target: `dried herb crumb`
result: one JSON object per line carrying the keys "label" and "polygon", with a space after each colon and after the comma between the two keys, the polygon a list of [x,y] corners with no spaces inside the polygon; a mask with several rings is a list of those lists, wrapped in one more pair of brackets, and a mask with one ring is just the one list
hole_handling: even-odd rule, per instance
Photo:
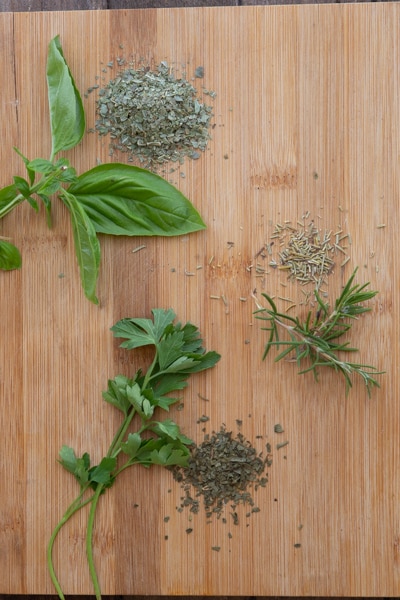
{"label": "dried herb crumb", "polygon": [[192,447],[188,467],[171,467],[175,480],[180,482],[185,493],[181,500],[181,509],[188,507],[192,513],[198,513],[200,508],[199,498],[202,497],[206,516],[210,519],[214,514],[219,519],[223,514],[225,507],[229,502],[231,509],[230,514],[236,526],[240,520],[236,508],[240,504],[248,504],[251,508],[251,513],[258,512],[250,492],[250,488],[257,490],[260,486],[264,487],[268,480],[264,472],[266,467],[271,464],[269,457],[263,457],[240,432],[234,438],[232,432],[226,431],[225,426],[221,426],[220,431],[205,435],[203,442]]}
{"label": "dried herb crumb", "polygon": [[[96,111],[97,118],[95,128],[100,136],[111,135],[111,150],[117,150],[128,153],[128,160],[136,157],[144,167],[156,170],[164,163],[173,162],[183,163],[185,158],[198,159],[206,148],[210,137],[209,130],[212,113],[211,107],[200,100],[196,89],[185,78],[176,78],[166,62],[161,62],[154,71],[143,65],[137,68],[132,64],[118,72],[115,78],[109,81],[105,88],[99,89]],[[215,98],[215,93],[203,89],[203,94]],[[202,66],[196,69],[197,77],[203,76]]]}
{"label": "dried herb crumb", "polygon": [[207,422],[209,421],[209,417],[205,415],[203,415],[198,419],[197,423],[202,423]]}
{"label": "dried herb crumb", "polygon": [[197,66],[195,70],[195,77],[198,78],[203,78],[204,76],[204,67],[202,66]]}
{"label": "dried herb crumb", "polygon": [[276,445],[276,449],[278,450],[288,445],[289,443],[289,441],[285,441],[285,442],[280,443]]}

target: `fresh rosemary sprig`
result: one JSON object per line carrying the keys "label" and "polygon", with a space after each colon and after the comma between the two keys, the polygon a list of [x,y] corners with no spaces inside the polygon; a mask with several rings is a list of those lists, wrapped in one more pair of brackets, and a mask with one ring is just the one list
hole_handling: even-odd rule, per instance
{"label": "fresh rosemary sprig", "polygon": [[[314,318],[311,310],[303,323],[298,317],[294,317],[278,312],[277,308],[271,297],[266,294],[262,294],[269,304],[269,308],[261,307],[255,312],[256,318],[267,321],[270,325],[262,329],[270,332],[263,356],[263,361],[273,346],[285,347],[275,359],[275,363],[293,353],[301,374],[312,372],[317,381],[319,367],[329,367],[342,374],[345,379],[347,394],[352,385],[352,378],[353,374],[361,376],[366,386],[369,397],[373,386],[381,387],[374,376],[384,373],[369,365],[342,360],[339,356],[340,352],[358,352],[357,348],[349,346],[349,341],[337,341],[352,328],[352,320],[372,309],[362,304],[375,296],[379,292],[366,289],[370,283],[362,284],[353,284],[357,268],[356,268],[335,303],[334,308],[330,309],[329,303],[322,300],[317,290],[313,290],[318,307]],[[280,339],[280,331],[285,331],[290,339]],[[302,364],[306,361],[310,363],[303,368]]]}

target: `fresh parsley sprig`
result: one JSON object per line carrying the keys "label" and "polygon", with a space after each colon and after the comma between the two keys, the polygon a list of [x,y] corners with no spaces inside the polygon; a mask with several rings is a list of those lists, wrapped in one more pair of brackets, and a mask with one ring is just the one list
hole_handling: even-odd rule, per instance
{"label": "fresh parsley sprig", "polygon": [[[323,301],[316,289],[314,293],[318,308],[314,316],[310,310],[305,321],[284,313],[279,312],[272,298],[266,294],[262,294],[269,304],[269,308],[261,307],[255,312],[256,318],[267,321],[269,326],[262,329],[269,332],[269,337],[263,356],[264,360],[273,346],[285,348],[275,357],[275,362],[293,356],[299,368],[299,374],[303,374],[311,371],[317,381],[320,367],[328,367],[342,374],[345,380],[346,394],[353,385],[352,378],[355,374],[362,378],[370,396],[372,386],[380,387],[375,376],[384,373],[372,366],[344,360],[340,357],[340,353],[351,353],[358,352],[357,348],[349,346],[349,340],[337,341],[344,335],[349,332],[355,319],[372,308],[362,304],[373,298],[378,292],[366,289],[370,283],[362,284],[353,284],[357,269],[355,269],[336,301],[332,310],[328,302]],[[279,337],[282,332],[286,332],[287,336],[284,340]],[[302,366],[307,360],[309,365]]]}
{"label": "fresh parsley sprig", "polygon": [[[153,319],[140,318],[124,319],[116,323],[112,328],[115,337],[125,339],[121,347],[131,350],[146,346],[154,346],[154,359],[146,371],[138,370],[132,378],[120,374],[109,381],[107,390],[103,392],[103,399],[121,412],[124,417],[106,453],[98,465],[91,465],[90,455],[86,452],[79,458],[69,446],[63,446],[60,452],[59,463],[77,479],[80,490],[78,496],[69,506],[52,533],[47,550],[47,560],[50,576],[60,598],[64,599],[62,588],[55,572],[53,560],[53,547],[58,534],[71,517],[85,506],[90,505],[86,534],[86,550],[89,569],[96,597],[101,598],[100,586],[93,556],[93,533],[96,510],[100,496],[113,485],[121,472],[136,464],[146,467],[157,465],[166,467],[187,465],[192,441],[182,433],[179,426],[172,419],[156,420],[154,416],[157,409],[168,411],[170,406],[180,399],[169,395],[185,388],[190,375],[212,367],[220,360],[220,355],[213,351],[206,352],[203,347],[198,328],[190,323],[174,323],[176,315],[173,310],[153,309]],[[130,431],[132,423],[136,417],[137,424],[136,432]]]}
{"label": "fresh parsley sprig", "polygon": [[[12,184],[0,189],[0,219],[26,200],[37,213],[41,202],[44,206],[48,225],[51,226],[52,197],[56,194],[66,206],[70,214],[76,254],[79,267],[82,286],[86,297],[97,305],[96,287],[100,265],[100,246],[98,234],[137,236],[173,236],[191,233],[205,228],[204,222],[189,200],[177,189],[161,177],[147,170],[131,165],[112,163],[99,165],[78,176],[66,157],[58,158],[59,153],[72,149],[80,143],[85,132],[85,115],[82,100],[64,56],[59,37],[55,36],[49,44],[46,72],[52,147],[49,159],[29,159],[19,150],[14,148],[25,164],[27,178],[15,176]],[[11,270],[21,268],[22,258],[18,249],[8,238],[0,237],[0,269]]]}

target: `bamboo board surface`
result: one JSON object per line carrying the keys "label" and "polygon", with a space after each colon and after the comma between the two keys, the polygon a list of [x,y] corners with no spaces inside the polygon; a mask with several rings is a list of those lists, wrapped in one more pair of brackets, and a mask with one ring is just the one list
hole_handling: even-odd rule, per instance
{"label": "bamboo board surface", "polygon": [[[400,4],[380,4],[0,14],[2,103],[1,186],[23,171],[13,145],[32,158],[51,153],[45,81],[45,64],[48,40],[59,33],[66,57],[81,93],[92,85],[106,63],[125,51],[155,62],[186,63],[188,74],[202,64],[206,76],[195,84],[215,90],[213,139],[199,161],[187,162],[170,177],[199,210],[209,227],[203,232],[173,239],[102,238],[102,265],[98,291],[100,307],[89,304],[81,292],[68,218],[61,204],[54,201],[53,230],[47,230],[44,217],[23,206],[1,221],[0,235],[12,235],[23,254],[23,270],[0,274],[1,305],[0,336],[1,435],[0,593],[38,594],[53,593],[45,565],[45,549],[51,530],[77,492],[74,480],[55,461],[63,443],[100,460],[118,424],[118,414],[100,398],[109,377],[137,370],[146,356],[120,351],[109,330],[120,317],[148,317],[153,307],[173,307],[180,320],[199,324],[207,348],[219,351],[223,359],[213,371],[194,377],[184,395],[184,411],[170,410],[187,435],[201,443],[204,433],[225,425],[236,433],[240,419],[242,433],[261,450],[270,441],[274,453],[267,486],[254,494],[260,512],[236,526],[197,515],[177,511],[182,491],[166,470],[131,469],[101,501],[95,533],[95,557],[104,594],[343,596],[400,596],[399,354],[400,322],[396,293],[399,288],[399,167],[400,145],[399,67]],[[351,235],[350,261],[329,277],[328,290],[332,300],[357,265],[359,283],[368,281],[379,293],[370,313],[354,325],[352,343],[361,349],[360,359],[387,372],[370,400],[358,380],[346,398],[343,381],[333,373],[323,374],[317,384],[310,375],[298,376],[294,364],[261,360],[266,335],[254,317],[253,291],[294,298],[302,312],[300,288],[274,269],[259,273],[257,253],[270,239],[275,223],[299,219],[308,211],[322,231],[340,228]],[[84,519],[76,517],[61,534],[54,553],[61,582],[68,594],[90,594],[91,588],[84,561]],[[109,159],[107,142],[91,134],[68,156],[79,172]],[[84,100],[89,126],[94,126],[94,94]],[[277,422],[284,426],[284,434],[273,433]],[[290,444],[277,451],[276,444],[287,439]],[[208,423],[197,423],[203,413],[209,417]],[[143,242],[147,248],[132,253]]]}

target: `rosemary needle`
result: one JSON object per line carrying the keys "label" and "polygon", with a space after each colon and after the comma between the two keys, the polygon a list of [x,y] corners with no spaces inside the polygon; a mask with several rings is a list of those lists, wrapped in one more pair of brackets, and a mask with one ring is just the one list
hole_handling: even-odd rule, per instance
{"label": "rosemary needle", "polygon": [[[353,320],[363,313],[370,311],[363,303],[373,298],[378,292],[366,289],[369,284],[353,284],[357,269],[355,269],[336,301],[333,309],[329,308],[329,303],[323,301],[316,289],[314,293],[318,308],[314,318],[310,310],[304,323],[298,318],[278,311],[272,298],[266,294],[262,294],[269,304],[269,308],[259,307],[255,313],[257,318],[268,322],[268,326],[263,329],[269,332],[269,337],[263,356],[264,360],[272,347],[284,347],[275,359],[276,362],[294,353],[300,375],[311,371],[317,381],[319,367],[329,367],[342,374],[345,380],[347,393],[352,386],[352,375],[361,375],[370,396],[372,386],[380,387],[374,376],[384,373],[369,365],[346,361],[340,358],[339,353],[357,352],[358,348],[350,347],[348,341],[342,342],[337,340],[351,329]],[[289,339],[280,339],[281,331],[286,331]],[[303,366],[304,361],[309,362]]]}

